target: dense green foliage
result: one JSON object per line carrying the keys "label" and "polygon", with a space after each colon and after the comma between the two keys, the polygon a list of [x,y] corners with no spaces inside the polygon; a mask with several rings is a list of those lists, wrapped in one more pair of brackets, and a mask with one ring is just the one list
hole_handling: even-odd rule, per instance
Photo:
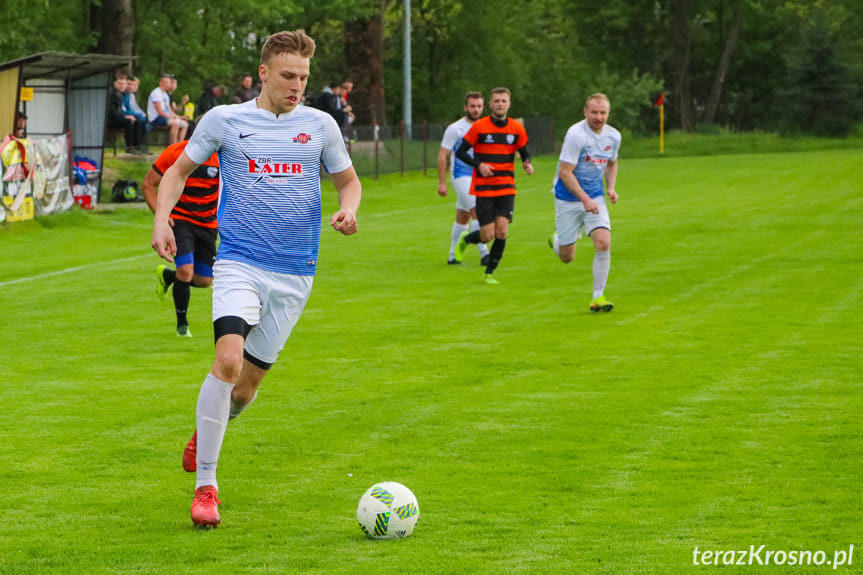
{"label": "dense green foliage", "polygon": [[[0,434],[0,573],[151,573],[486,573],[697,574],[711,569],[693,565],[693,549],[736,550],[764,544],[771,550],[856,550],[852,571],[858,567],[863,506],[861,348],[859,320],[863,306],[863,261],[859,254],[859,226],[863,216],[863,158],[859,149],[800,153],[626,160],[621,162],[608,295],[618,305],[610,315],[589,315],[591,246],[585,241],[568,267],[554,258],[544,241],[554,222],[549,191],[555,163],[538,157],[534,177],[519,175],[515,219],[496,286],[484,286],[474,250],[460,267],[445,265],[454,200],[438,198],[434,175],[365,180],[359,234],[347,239],[325,228],[315,291],[280,360],[266,379],[257,402],[229,426],[220,467],[223,526],[208,534],[192,530],[188,512],[194,480],[180,469],[180,454],[194,424],[194,401],[213,354],[209,290],[194,290],[190,311],[194,339],[175,338],[171,305],[154,296],[156,257],[149,248],[151,216],[139,206],[68,214],[0,227],[4,305]],[[355,505],[365,488],[382,479],[401,481],[417,493],[422,515],[414,536],[404,542],[365,541],[354,521]],[[728,571],[762,575],[784,572],[782,567],[753,565]],[[325,189],[325,214],[335,207],[334,191]],[[790,570],[803,573],[834,572],[814,567]]]}
{"label": "dense green foliage", "polygon": [[[692,113],[694,125],[702,123],[713,99],[717,102],[711,122],[738,131],[781,129],[843,136],[861,116],[856,100],[863,79],[863,15],[858,0],[635,0],[486,0],[477,3],[452,0],[412,0],[413,120],[448,121],[458,116],[464,91],[506,85],[514,91],[514,116],[553,116],[561,131],[579,115],[586,94],[599,90],[611,95],[617,125],[627,133],[649,133],[656,130],[656,112],[651,107],[651,93],[666,89],[668,126],[690,128],[682,116]],[[34,0],[8,0],[0,14],[0,61],[43,50],[85,51],[98,45],[105,34],[94,14],[127,2],[134,13],[131,53],[138,57],[133,70],[143,78],[142,91],[152,87],[161,72],[174,72],[180,79],[179,91],[196,98],[206,82],[221,82],[235,88],[241,75],[255,74],[262,40],[273,30],[303,27],[320,41],[309,91],[316,92],[329,82],[359,72],[347,64],[354,49],[346,30],[366,29],[378,14],[382,20],[382,61],[387,123],[401,120],[403,2],[390,0],[340,0],[335,2],[258,0]],[[719,65],[726,50],[729,54],[726,69]],[[682,93],[690,94],[684,102],[671,103]]]}

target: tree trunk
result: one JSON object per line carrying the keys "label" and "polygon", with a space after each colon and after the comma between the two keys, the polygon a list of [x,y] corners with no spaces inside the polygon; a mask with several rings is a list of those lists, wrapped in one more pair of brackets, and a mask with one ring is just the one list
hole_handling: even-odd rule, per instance
{"label": "tree trunk", "polygon": [[674,108],[678,116],[681,129],[687,132],[694,132],[693,109],[691,91],[691,79],[689,70],[690,60],[691,28],[691,20],[689,14],[689,0],[672,0],[670,7],[671,12],[670,43],[671,50],[670,69]]}
{"label": "tree trunk", "polygon": [[705,112],[704,123],[709,124],[713,123],[719,106],[724,82],[736,45],[742,25],[742,19],[740,6],[739,2],[734,5],[734,12],[719,64],[716,73],[710,95]]}
{"label": "tree trunk", "polygon": [[112,54],[129,57],[131,62],[133,51],[133,40],[135,28],[135,18],[131,0],[102,0],[101,7],[91,3],[91,26],[98,38],[96,49],[97,53]]}
{"label": "tree trunk", "polygon": [[350,96],[350,100],[356,125],[386,124],[385,92],[383,81],[383,15],[390,0],[379,0],[379,12],[371,17],[344,22],[345,40],[345,56],[349,77],[354,81],[354,88]]}

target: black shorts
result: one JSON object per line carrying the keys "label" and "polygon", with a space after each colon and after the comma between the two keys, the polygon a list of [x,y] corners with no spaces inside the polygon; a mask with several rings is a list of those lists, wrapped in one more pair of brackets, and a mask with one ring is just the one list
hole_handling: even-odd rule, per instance
{"label": "black shorts", "polygon": [[[182,265],[194,262],[197,274],[199,266],[205,266],[204,270],[209,269],[209,274],[203,273],[199,275],[212,275],[212,267],[215,261],[216,251],[217,230],[198,226],[184,220],[174,220],[173,230],[177,247],[177,253],[175,259],[178,265]],[[194,258],[188,258],[189,253]]]}
{"label": "black shorts", "polygon": [[504,195],[506,196],[488,197],[477,196],[476,201],[476,211],[478,223],[482,226],[495,222],[498,217],[506,217],[511,223],[513,219],[514,201],[515,195]]}

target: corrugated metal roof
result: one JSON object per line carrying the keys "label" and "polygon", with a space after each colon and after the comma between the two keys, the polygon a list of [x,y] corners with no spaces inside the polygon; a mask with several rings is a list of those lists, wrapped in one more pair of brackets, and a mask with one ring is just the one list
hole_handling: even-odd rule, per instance
{"label": "corrugated metal roof", "polygon": [[42,52],[6,62],[0,64],[0,71],[15,67],[21,67],[23,81],[33,78],[78,79],[108,71],[114,70],[129,63],[134,58],[114,55],[98,54],[76,54],[60,52]]}

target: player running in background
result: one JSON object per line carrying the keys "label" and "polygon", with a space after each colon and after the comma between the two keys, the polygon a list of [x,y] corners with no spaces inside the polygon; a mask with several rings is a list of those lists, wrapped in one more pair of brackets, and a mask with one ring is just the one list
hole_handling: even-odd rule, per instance
{"label": "player running in background", "polygon": [[[217,221],[216,213],[218,200],[219,176],[218,158],[214,153],[187,178],[183,192],[170,214],[169,221],[173,229],[177,247],[175,258],[176,271],[160,264],[156,269],[157,283],[157,296],[163,300],[171,285],[177,323],[177,336],[192,337],[187,318],[187,313],[190,300],[190,287],[207,288],[212,284],[213,272],[212,268],[216,255]],[[145,200],[155,214],[157,205],[157,189],[166,171],[171,167],[189,143],[185,140],[169,146],[162,152],[146,175],[142,188]]]}
{"label": "player running in background", "polygon": [[[518,151],[525,171],[529,175],[534,174],[527,147],[528,137],[523,125],[507,116],[510,105],[510,90],[503,87],[492,89],[490,108],[492,114],[475,122],[465,135],[457,153],[457,157],[474,168],[470,191],[476,198],[476,213],[481,227],[478,231],[462,233],[454,253],[455,261],[461,261],[467,244],[486,243],[494,239],[483,280],[488,284],[499,284],[493,275],[503,255],[509,225],[512,220],[516,191],[514,175],[514,153]],[[473,148],[473,157],[468,153]]]}
{"label": "player running in background", "polygon": [[[447,264],[461,264],[454,257],[455,248],[463,232],[475,231],[479,229],[475,211],[476,198],[470,194],[470,188],[473,166],[466,164],[456,157],[454,153],[460,145],[464,134],[469,130],[473,123],[481,117],[484,105],[483,95],[479,92],[468,92],[465,97],[464,108],[465,116],[447,127],[443,136],[437,161],[439,181],[438,192],[441,197],[447,197],[446,171],[448,155],[453,152],[450,164],[451,180],[457,195],[456,218],[451,231],[451,244]],[[481,257],[481,265],[487,265],[489,251],[485,243],[479,242],[477,246]]]}
{"label": "player running in background", "polygon": [[183,181],[214,152],[218,152],[222,174],[222,187],[219,214],[220,243],[214,268],[213,305],[215,360],[201,387],[196,408],[197,429],[183,454],[183,469],[197,472],[196,489],[190,512],[194,525],[210,528],[220,523],[216,467],[228,420],[240,414],[256,397],[257,389],[281,352],[310,295],[318,257],[321,223],[321,164],[329,174],[338,193],[339,208],[329,220],[330,227],[347,236],[356,233],[361,187],[337,124],[328,114],[307,106],[298,106],[307,84],[315,43],[302,30],[272,34],[263,45],[259,70],[262,86],[260,97],[241,104],[216,107],[203,116],[184,152],[163,177],[154,223],[152,247],[169,262],[177,249],[168,215],[183,191]]}
{"label": "player running in background", "polygon": [[587,98],[584,109],[585,118],[569,128],[564,139],[552,190],[555,197],[555,215],[556,231],[549,239],[549,244],[563,263],[569,263],[574,259],[577,240],[586,232],[592,239],[595,250],[593,265],[593,298],[589,306],[591,312],[610,312],[614,306],[604,295],[610,268],[611,225],[603,188],[603,175],[609,199],[614,204],[618,199],[615,187],[618,168],[617,161],[622,140],[619,131],[606,124],[610,111],[610,102],[604,94],[596,93]]}

